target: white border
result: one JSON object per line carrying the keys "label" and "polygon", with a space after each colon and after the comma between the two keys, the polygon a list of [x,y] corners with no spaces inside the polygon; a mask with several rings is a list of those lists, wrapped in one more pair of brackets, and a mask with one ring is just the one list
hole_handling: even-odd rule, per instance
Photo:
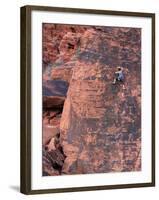
{"label": "white border", "polygon": [[[32,164],[31,169],[32,173],[31,182],[32,182],[31,187],[33,190],[38,189],[49,189],[58,188],[79,187],[89,186],[110,185],[123,184],[142,183],[147,183],[151,182],[151,18],[131,17],[118,16],[104,15],[67,13],[40,11],[32,11],[32,31],[31,35],[32,39],[32,61],[31,65],[32,73],[32,117],[31,142],[32,140],[31,149],[31,162]],[[137,27],[142,28],[142,110],[142,171],[140,172],[107,173],[98,174],[78,175],[55,176],[47,177],[42,177],[42,128],[41,130],[42,124],[42,97],[42,64],[41,60],[42,56],[42,22],[53,23],[72,24],[93,25],[127,27]]]}

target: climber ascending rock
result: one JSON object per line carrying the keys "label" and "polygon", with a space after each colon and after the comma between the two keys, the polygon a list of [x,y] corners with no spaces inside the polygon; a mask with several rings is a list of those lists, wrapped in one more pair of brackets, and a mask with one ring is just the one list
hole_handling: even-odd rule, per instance
{"label": "climber ascending rock", "polygon": [[116,84],[118,82],[123,82],[124,81],[124,77],[122,68],[121,67],[117,67],[117,71],[115,73],[115,77],[113,83],[114,84]]}

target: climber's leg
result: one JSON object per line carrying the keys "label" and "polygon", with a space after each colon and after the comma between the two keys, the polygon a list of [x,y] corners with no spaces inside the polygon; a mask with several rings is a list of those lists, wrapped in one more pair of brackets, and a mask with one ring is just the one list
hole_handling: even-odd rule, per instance
{"label": "climber's leg", "polygon": [[116,83],[117,79],[118,78],[114,78],[113,83],[114,85]]}

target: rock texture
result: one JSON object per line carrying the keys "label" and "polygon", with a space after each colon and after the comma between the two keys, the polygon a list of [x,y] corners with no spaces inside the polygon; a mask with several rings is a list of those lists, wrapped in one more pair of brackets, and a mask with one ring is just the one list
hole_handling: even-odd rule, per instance
{"label": "rock texture", "polygon": [[[44,146],[44,160],[46,161],[48,153],[53,151],[53,162],[43,162],[43,174],[49,175],[72,174],[101,173],[113,172],[136,171],[141,170],[141,72],[141,30],[137,28],[124,28],[104,27],[80,26],[45,24],[43,26],[43,86],[44,95],[43,99],[44,111],[43,123],[46,126],[56,126],[58,129],[56,136],[51,136]],[[122,66],[125,79],[123,83],[112,84],[117,66]],[[59,87],[54,87],[53,81],[65,81],[65,91],[62,96]],[[63,103],[57,105],[53,99],[58,98],[63,98]],[[43,131],[43,135],[51,135],[47,132]],[[54,138],[60,136],[56,144]],[[61,161],[56,161],[57,157]],[[55,162],[56,164],[49,164]]]}
{"label": "rock texture", "polygon": [[72,76],[72,71],[73,71],[72,67],[73,69],[72,65],[71,67],[63,66],[65,67],[55,67],[52,71],[52,75],[51,73],[52,79],[57,80],[63,80],[67,82],[68,83],[69,83]]}
{"label": "rock texture", "polygon": [[[83,34],[87,28],[88,27],[80,26],[68,26],[52,24],[47,23],[43,23],[43,30],[42,28],[43,34],[43,64],[44,68],[49,64],[59,65],[65,61],[66,62],[70,60],[71,59],[71,55],[74,55],[74,53],[78,46],[77,44],[81,34]],[[67,52],[66,50],[67,48]]]}
{"label": "rock texture", "polygon": [[[140,151],[140,105],[137,101],[136,96],[132,96],[131,92],[127,87],[127,85],[112,85],[112,79],[109,75],[113,70],[108,66],[102,66],[98,63],[86,67],[82,62],[80,67],[79,63],[74,69],[63,111],[60,127],[60,131],[61,145],[62,143],[64,153],[66,157],[63,167],[63,173],[69,174],[88,173],[110,172],[115,171],[135,171],[140,169],[140,164],[136,165],[135,159],[138,158]],[[129,85],[134,84],[130,80]]]}
{"label": "rock texture", "polygon": [[55,96],[44,96],[43,99],[43,104],[44,108],[53,108],[51,107],[56,108],[60,108],[58,109],[63,108],[64,100],[65,102],[65,97]]}

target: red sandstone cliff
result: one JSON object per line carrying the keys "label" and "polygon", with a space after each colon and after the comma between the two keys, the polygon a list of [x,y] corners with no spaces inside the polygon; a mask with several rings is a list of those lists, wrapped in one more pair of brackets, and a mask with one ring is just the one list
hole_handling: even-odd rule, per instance
{"label": "red sandstone cliff", "polygon": [[[54,140],[48,137],[50,135],[47,131],[43,130],[43,138],[49,138],[47,142],[47,149],[44,150],[43,171],[48,175],[110,172],[133,171],[137,171],[141,169],[141,104],[141,65],[141,33],[140,29],[134,28],[93,27],[44,24],[43,31],[43,65],[44,69],[43,78],[43,88],[44,116],[45,128],[51,125],[57,127],[50,133],[57,132],[53,135],[58,135],[58,142],[54,146]],[[57,95],[60,89],[55,88],[54,83],[48,86],[48,82],[53,80],[56,81],[64,81],[70,85],[62,88],[68,89],[67,93],[60,96],[55,102],[50,99],[55,99],[54,91]],[[125,78],[123,83],[112,84],[114,73],[118,65],[122,66]],[[59,106],[54,106],[61,98],[66,98],[63,109]],[[58,114],[51,118],[50,113],[56,111]],[[47,103],[52,111],[48,110]],[[59,166],[60,170],[56,170]]]}

